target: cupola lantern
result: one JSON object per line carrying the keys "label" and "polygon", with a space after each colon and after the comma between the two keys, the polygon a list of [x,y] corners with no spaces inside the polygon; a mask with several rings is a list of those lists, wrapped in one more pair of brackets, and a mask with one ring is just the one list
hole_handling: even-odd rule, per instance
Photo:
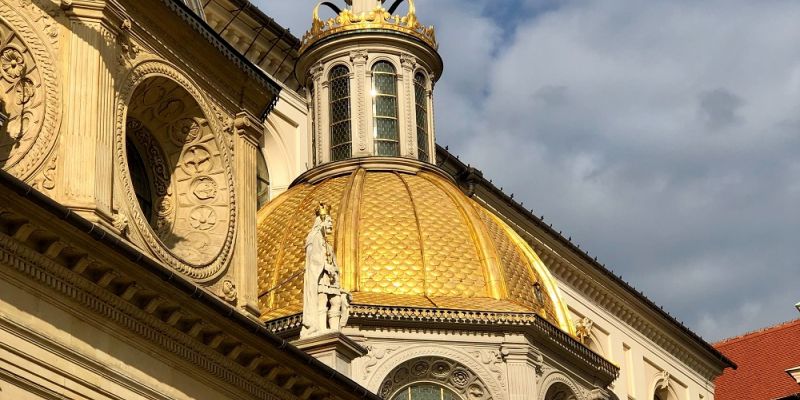
{"label": "cupola lantern", "polygon": [[[347,0],[344,9],[329,2],[322,2],[314,8],[311,29],[303,36],[297,68],[298,80],[306,86],[312,111],[311,158],[314,166],[355,158],[372,157],[388,157],[414,159],[427,163],[435,162],[432,90],[443,69],[441,58],[438,54],[434,28],[423,26],[417,18],[414,0],[396,0],[392,2],[377,0]],[[322,6],[331,9],[334,15],[326,21],[320,17],[322,12],[330,12]],[[403,15],[396,13],[405,3],[408,11]]]}

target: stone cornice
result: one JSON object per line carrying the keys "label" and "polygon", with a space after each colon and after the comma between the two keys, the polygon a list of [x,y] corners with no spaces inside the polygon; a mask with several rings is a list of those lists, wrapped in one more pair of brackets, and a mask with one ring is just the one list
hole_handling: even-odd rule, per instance
{"label": "stone cornice", "polygon": [[[494,331],[517,331],[538,337],[538,342],[550,349],[565,355],[603,379],[607,379],[609,384],[619,375],[619,368],[590,350],[571,336],[534,313],[523,313],[459,310],[352,304],[350,312],[350,325],[406,326],[415,328],[447,329],[477,331],[481,330]],[[301,324],[301,315],[297,314],[269,322],[267,326],[277,334],[284,336],[297,335]]]}
{"label": "stone cornice", "polygon": [[1,273],[40,288],[52,298],[61,299],[78,313],[89,314],[118,328],[128,336],[158,347],[161,353],[202,371],[217,381],[238,389],[253,398],[268,399],[378,399],[363,388],[270,333],[262,324],[240,313],[234,308],[140,253],[136,255],[120,241],[119,247],[107,245],[115,238],[110,232],[74,215],[0,170],[0,255]]}

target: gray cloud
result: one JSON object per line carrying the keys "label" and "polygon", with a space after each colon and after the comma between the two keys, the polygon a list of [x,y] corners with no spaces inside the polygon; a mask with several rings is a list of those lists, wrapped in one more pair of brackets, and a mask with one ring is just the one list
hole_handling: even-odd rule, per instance
{"label": "gray cloud", "polygon": [[699,94],[699,112],[708,129],[714,131],[732,126],[739,122],[741,118],[738,114],[743,102],[740,98],[724,89],[721,88]]}
{"label": "gray cloud", "polygon": [[[457,153],[566,232],[636,286],[710,340],[718,339],[798,316],[792,306],[799,299],[795,277],[800,271],[800,248],[797,243],[800,220],[800,68],[800,23],[800,3],[788,0],[747,1],[743,0],[626,0],[554,1],[514,0],[515,7],[495,8],[495,1],[421,0],[417,6],[422,21],[436,24],[446,71],[436,88],[437,140]],[[261,1],[262,8],[298,35],[309,24],[312,1]]]}

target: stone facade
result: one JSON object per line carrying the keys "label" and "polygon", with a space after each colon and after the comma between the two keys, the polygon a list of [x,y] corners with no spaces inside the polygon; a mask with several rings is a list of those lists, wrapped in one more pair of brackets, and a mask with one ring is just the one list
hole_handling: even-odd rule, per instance
{"label": "stone facade", "polygon": [[[356,0],[340,20],[328,23],[315,19],[311,35],[300,41],[244,0],[10,0],[0,2],[0,114],[6,117],[0,133],[0,399],[358,399],[399,398],[423,381],[459,399],[527,400],[534,399],[713,400],[713,380],[730,362],[484,180],[478,173],[435,146],[433,88],[442,71],[433,29],[417,23],[413,0],[406,16],[393,16],[376,0]],[[448,307],[381,301],[354,302],[348,326],[335,334],[299,341],[300,321],[298,315],[261,316],[259,277],[260,246],[256,178],[259,157],[266,161],[273,204],[300,181],[347,170],[351,165],[330,163],[330,70],[339,64],[349,67],[353,159],[373,159],[360,167],[392,174],[439,174],[431,182],[465,219],[480,257],[478,266],[487,266],[490,307],[470,307],[471,298],[446,299]],[[398,156],[377,159],[373,94],[373,66],[380,61],[394,66]],[[510,303],[501,271],[503,245],[530,261],[532,309]],[[348,188],[350,207],[356,207],[366,194]],[[370,29],[350,37],[347,25],[355,21]],[[335,222],[358,226],[354,213]],[[435,213],[430,207],[417,207],[414,214]],[[350,249],[359,244],[342,241],[335,246]],[[359,280],[347,275],[344,290]]]}

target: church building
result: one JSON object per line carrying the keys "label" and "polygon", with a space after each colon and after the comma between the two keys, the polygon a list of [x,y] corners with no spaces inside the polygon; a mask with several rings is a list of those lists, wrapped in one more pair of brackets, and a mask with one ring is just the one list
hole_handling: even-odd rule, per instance
{"label": "church building", "polygon": [[0,0],[0,400],[34,399],[571,400],[713,400],[715,379],[736,364],[496,186],[481,172],[437,145],[434,103],[437,82],[445,72],[434,27],[424,24],[424,3],[411,0],[339,0],[296,11],[310,15],[308,32],[299,39],[247,0]]}

